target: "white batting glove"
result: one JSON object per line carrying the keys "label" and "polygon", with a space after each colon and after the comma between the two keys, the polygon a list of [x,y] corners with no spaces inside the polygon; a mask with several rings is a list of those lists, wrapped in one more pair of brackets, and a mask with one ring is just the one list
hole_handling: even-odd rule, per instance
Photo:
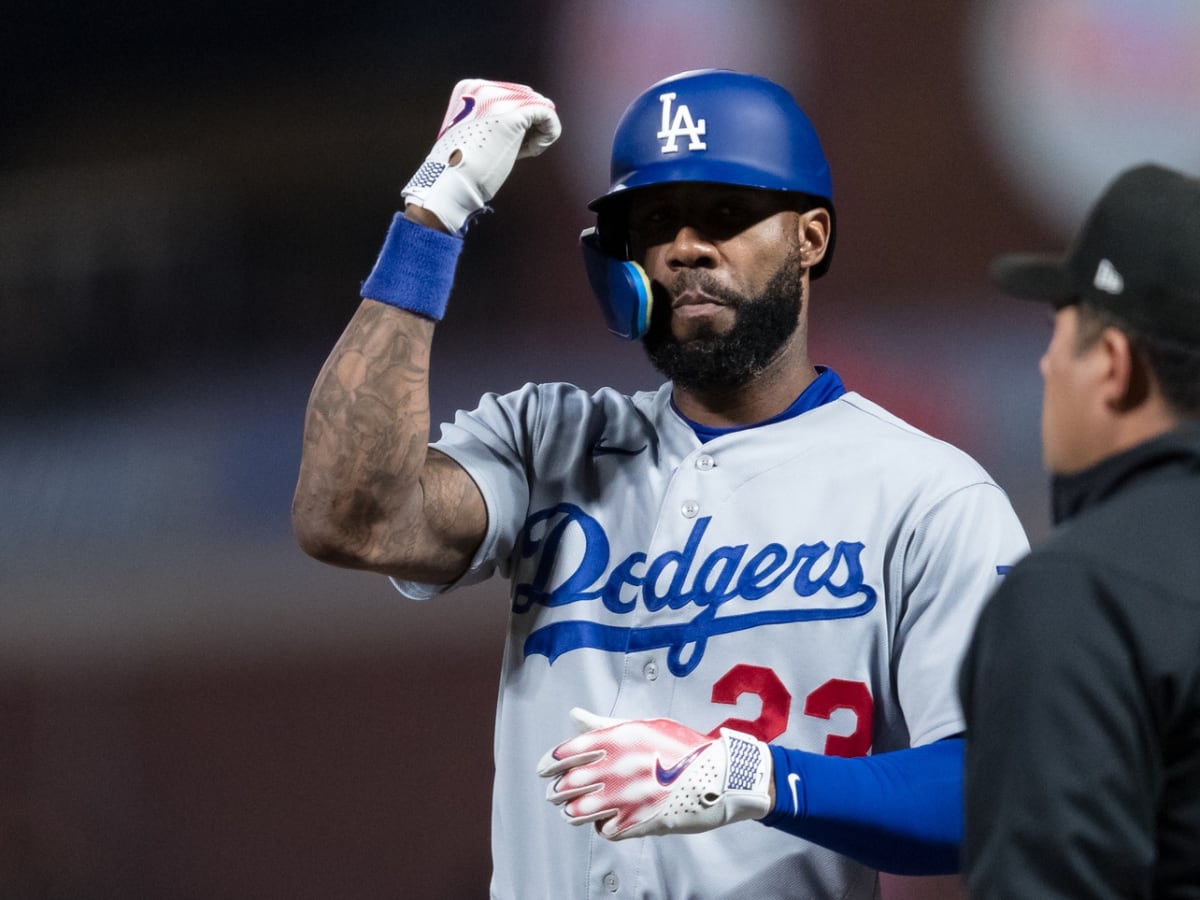
{"label": "white batting glove", "polygon": [[455,87],[437,139],[428,157],[401,192],[406,202],[429,209],[451,231],[462,236],[471,218],[484,209],[508,176],[517,159],[539,155],[560,136],[561,127],[553,102],[524,85],[478,79],[461,80]]}
{"label": "white batting glove", "polygon": [[547,789],[547,800],[562,806],[563,815],[574,825],[594,823],[600,834],[612,840],[650,835],[703,832],[736,821],[762,818],[771,810],[769,788],[774,770],[768,745],[749,735],[722,728],[719,737],[704,736],[670,719],[634,720],[607,719],[578,708],[571,711],[573,721],[586,732],[557,745],[540,759],[537,774],[554,779]]}

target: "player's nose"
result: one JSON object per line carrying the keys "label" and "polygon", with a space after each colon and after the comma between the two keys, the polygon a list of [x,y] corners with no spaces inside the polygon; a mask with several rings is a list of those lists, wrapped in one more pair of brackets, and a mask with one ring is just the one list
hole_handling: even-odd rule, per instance
{"label": "player's nose", "polygon": [[694,224],[686,223],[678,227],[668,249],[667,262],[673,269],[688,268],[710,268],[716,265],[716,248],[700,227]]}

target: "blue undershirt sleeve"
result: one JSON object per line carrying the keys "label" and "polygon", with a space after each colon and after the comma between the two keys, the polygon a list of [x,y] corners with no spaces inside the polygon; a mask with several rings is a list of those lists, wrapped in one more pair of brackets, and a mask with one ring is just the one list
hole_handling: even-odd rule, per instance
{"label": "blue undershirt sleeve", "polygon": [[776,796],[774,808],[761,822],[833,850],[880,871],[904,875],[935,875],[959,872],[959,853],[963,832],[963,738],[950,738],[928,745],[871,756],[852,758],[832,757],[771,745]]}

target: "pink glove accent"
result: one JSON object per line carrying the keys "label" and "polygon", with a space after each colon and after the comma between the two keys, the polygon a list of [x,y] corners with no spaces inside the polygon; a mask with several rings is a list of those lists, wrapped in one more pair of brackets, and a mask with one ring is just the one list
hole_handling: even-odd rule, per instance
{"label": "pink glove accent", "polygon": [[562,806],[564,815],[574,825],[594,823],[601,834],[613,840],[652,834],[703,832],[730,822],[764,816],[770,809],[771,756],[766,745],[751,736],[723,729],[719,737],[709,737],[667,718],[625,721],[600,718],[579,709],[571,713],[578,723],[599,726],[553,748],[539,763],[538,774],[556,779],[548,786],[547,799]]}

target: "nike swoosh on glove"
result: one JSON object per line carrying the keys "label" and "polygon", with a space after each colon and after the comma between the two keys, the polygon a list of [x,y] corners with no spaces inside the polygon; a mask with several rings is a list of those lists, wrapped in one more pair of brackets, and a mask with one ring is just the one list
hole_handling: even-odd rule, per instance
{"label": "nike swoosh on glove", "polygon": [[571,717],[583,733],[554,747],[539,760],[537,774],[553,779],[547,789],[547,800],[561,806],[563,814],[572,825],[594,824],[601,836],[614,840],[650,835],[703,832],[736,821],[762,818],[770,811],[771,755],[767,745],[753,736],[722,728],[717,737],[703,735],[671,719],[631,720],[608,719],[578,708],[571,710]]}
{"label": "nike swoosh on glove", "polygon": [[455,85],[438,137],[425,161],[401,191],[406,202],[429,209],[451,231],[462,236],[473,217],[485,209],[512,170],[515,160],[539,155],[559,138],[562,129],[553,102],[525,85],[481,79],[465,79]]}

